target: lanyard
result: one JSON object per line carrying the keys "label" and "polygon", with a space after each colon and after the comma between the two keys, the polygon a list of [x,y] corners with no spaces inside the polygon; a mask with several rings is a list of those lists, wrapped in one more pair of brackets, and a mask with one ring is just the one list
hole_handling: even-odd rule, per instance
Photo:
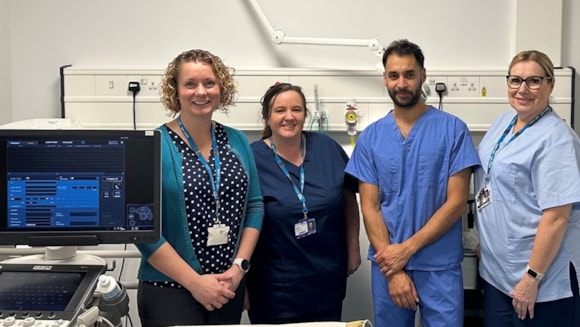
{"label": "lanyard", "polygon": [[[517,120],[517,114],[504,131],[495,145],[492,151],[488,162],[488,166],[485,178],[485,181],[488,182],[489,180],[489,176],[493,162],[497,153],[500,149],[500,145],[504,139],[514,126]],[[536,123],[540,119],[548,112],[551,111],[551,107],[547,106],[540,114],[535,117],[509,139],[502,149],[504,148],[516,138],[520,135],[528,128]]]}
{"label": "lanyard", "polygon": [[[292,184],[295,192],[298,198],[301,202],[303,208],[304,218],[307,218],[308,208],[307,210],[306,202],[305,198],[303,194],[304,190],[304,183],[305,177],[303,163],[300,166],[300,188],[295,184],[290,175],[288,170],[281,159],[276,151],[275,145],[272,138],[270,138],[271,147],[274,153],[276,161],[279,167]],[[304,158],[305,146],[304,140],[305,139],[301,138],[301,150],[302,158]]]}
{"label": "lanyard", "polygon": [[220,205],[219,201],[220,173],[220,163],[219,152],[217,144],[213,122],[211,126],[212,142],[212,151],[214,156],[215,174],[215,181],[213,172],[210,166],[201,153],[191,136],[186,129],[183,124],[180,116],[178,116],[177,121],[180,128],[183,133],[186,137],[189,143],[191,148],[208,173],[208,176],[212,190],[216,211],[216,223],[220,224],[219,219],[219,213]]}

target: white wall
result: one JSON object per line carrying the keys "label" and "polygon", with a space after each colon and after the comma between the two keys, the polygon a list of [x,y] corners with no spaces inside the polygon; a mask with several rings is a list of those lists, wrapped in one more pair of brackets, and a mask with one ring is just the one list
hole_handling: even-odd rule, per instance
{"label": "white wall", "polygon": [[574,124],[576,132],[580,134],[580,104],[578,100],[580,93],[580,42],[578,42],[579,37],[580,25],[580,2],[572,0],[563,0],[563,13],[562,40],[563,44],[562,49],[562,66],[571,66],[576,68],[576,80],[575,93],[577,98],[575,105],[575,124]]}
{"label": "white wall", "polygon": [[[131,0],[122,1],[106,0],[95,2],[67,0],[0,0],[0,42],[4,45],[0,53],[1,65],[10,64],[11,74],[0,74],[0,86],[8,86],[10,96],[2,96],[2,103],[11,99],[11,120],[60,117],[59,92],[59,67],[63,65],[120,65],[163,66],[182,50],[193,48],[206,48],[224,58],[227,64],[236,67],[374,67],[379,58],[365,47],[297,45],[289,44],[276,45],[272,43],[247,1],[218,0],[203,2],[172,0],[162,2]],[[367,39],[379,37],[386,46],[393,39],[405,37],[421,45],[426,55],[427,69],[489,67],[506,67],[517,48],[530,46],[530,39],[536,42],[536,47],[553,55],[554,61],[560,64],[559,52],[569,60],[580,57],[568,51],[573,35],[568,26],[573,23],[574,11],[565,10],[578,5],[569,0],[542,1],[516,0],[464,1],[460,0],[424,1],[417,0],[400,2],[377,0],[368,0],[363,7],[347,0],[319,1],[298,0],[287,2],[257,0],[272,26],[284,30],[288,36]],[[562,37],[551,27],[549,35],[535,33],[537,26],[553,26],[564,26],[561,52],[551,49]],[[539,12],[544,19],[537,23],[524,19],[529,12]],[[564,7],[564,22],[552,8]]]}
{"label": "white wall", "polygon": [[9,4],[8,0],[0,0],[0,44],[3,44],[0,48],[0,124],[9,123],[12,119],[12,103],[11,72],[10,39],[9,19],[10,17]]}
{"label": "white wall", "polygon": [[[379,58],[366,48],[353,47],[290,45],[274,45],[269,39],[246,1],[215,0],[202,2],[179,0],[162,1],[116,0],[88,1],[60,0],[49,1],[32,0],[9,0],[11,39],[13,82],[13,120],[43,117],[56,117],[60,115],[58,93],[58,70],[61,65],[164,65],[182,50],[193,48],[206,48],[223,57],[227,64],[235,67],[246,66],[282,67],[356,66],[373,67]],[[396,38],[406,37],[422,45],[427,57],[426,67],[504,67],[511,57],[515,33],[510,18],[516,14],[512,1],[499,0],[468,2],[460,0],[387,2],[380,0],[366,1],[364,7],[349,1],[317,1],[299,0],[288,2],[260,0],[261,7],[273,26],[284,29],[289,36],[303,36],[344,38],[382,38],[385,44]],[[30,80],[35,80],[34,97],[30,96]]]}
{"label": "white wall", "polygon": [[[555,65],[560,65],[561,61],[561,49],[562,41],[560,36],[562,33],[562,28],[561,19],[554,20],[554,17],[562,18],[562,1],[553,1],[548,3],[544,0],[527,0],[523,1],[517,1],[516,6],[516,17],[515,21],[516,35],[515,41],[516,48],[516,52],[535,48],[544,52],[551,58]],[[540,22],[551,22],[549,23],[538,23]]]}

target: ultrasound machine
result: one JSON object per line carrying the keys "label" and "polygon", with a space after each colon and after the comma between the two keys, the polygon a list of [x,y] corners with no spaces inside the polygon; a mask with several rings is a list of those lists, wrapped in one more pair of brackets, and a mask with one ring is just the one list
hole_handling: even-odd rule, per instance
{"label": "ultrasound machine", "polygon": [[0,326],[44,326],[57,327],[93,325],[97,317],[108,317],[106,326],[117,326],[121,316],[128,313],[128,299],[123,285],[119,285],[124,296],[108,302],[99,296],[98,287],[107,269],[107,262],[98,256],[76,253],[76,247],[104,244],[126,244],[158,241],[161,232],[160,211],[161,207],[160,136],[159,131],[83,130],[40,130],[0,129],[0,245],[9,246],[25,245],[46,247],[46,254],[15,257],[0,262]]}

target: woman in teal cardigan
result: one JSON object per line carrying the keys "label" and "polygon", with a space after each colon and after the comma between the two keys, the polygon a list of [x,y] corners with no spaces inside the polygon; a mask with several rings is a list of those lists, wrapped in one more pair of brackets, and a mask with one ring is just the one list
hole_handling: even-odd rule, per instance
{"label": "woman in teal cardigan", "polygon": [[231,72],[218,57],[204,50],[192,50],[181,53],[169,64],[161,85],[162,101],[167,109],[179,116],[159,128],[162,134],[162,236],[157,243],[138,245],[142,258],[138,276],[139,282],[137,301],[142,326],[236,324],[240,322],[245,291],[245,274],[249,268],[249,261],[258,239],[264,212],[258,177],[253,155],[246,137],[242,132],[213,121],[211,116],[215,110],[224,110],[233,103],[235,88]]}

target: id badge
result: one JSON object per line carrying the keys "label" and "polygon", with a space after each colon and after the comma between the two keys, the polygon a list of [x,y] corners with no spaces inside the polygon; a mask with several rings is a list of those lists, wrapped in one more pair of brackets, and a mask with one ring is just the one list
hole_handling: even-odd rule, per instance
{"label": "id badge", "polygon": [[475,198],[476,202],[476,206],[478,210],[480,210],[492,203],[491,193],[491,189],[488,183],[487,182],[477,194]]}
{"label": "id badge", "polygon": [[299,239],[308,236],[312,235],[316,233],[316,224],[315,219],[311,218],[303,218],[298,221],[294,226],[295,233],[295,237]]}
{"label": "id badge", "polygon": [[308,232],[308,219],[304,218],[302,219],[301,219],[294,225],[294,229],[295,237],[297,238],[301,238],[307,236]]}
{"label": "id badge", "polygon": [[208,233],[207,246],[221,245],[229,243],[228,242],[228,236],[230,229],[230,227],[226,225],[222,224],[217,224],[213,226],[208,228]]}

